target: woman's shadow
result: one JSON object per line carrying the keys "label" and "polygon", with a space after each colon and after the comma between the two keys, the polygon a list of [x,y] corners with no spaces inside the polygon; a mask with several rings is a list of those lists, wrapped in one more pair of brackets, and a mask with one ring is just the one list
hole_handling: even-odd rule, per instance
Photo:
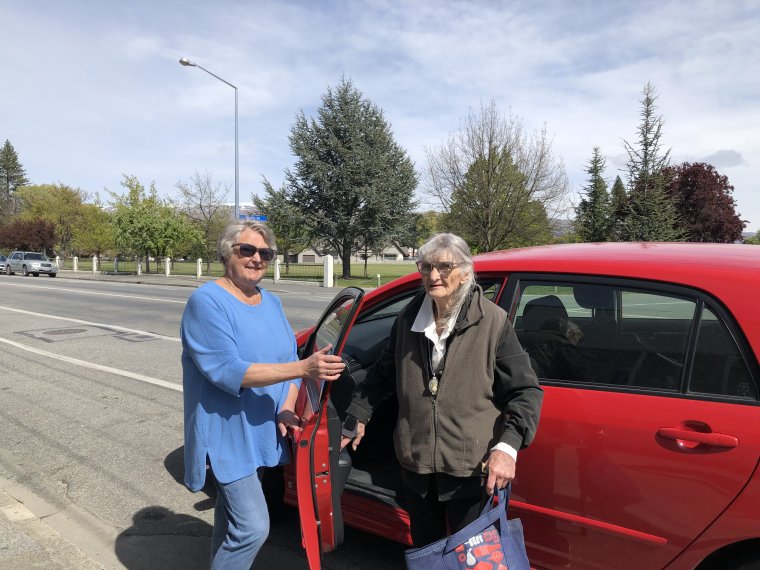
{"label": "woman's shadow", "polygon": [[[144,508],[134,514],[132,526],[120,534],[116,539],[115,552],[122,564],[130,570],[153,570],[169,568],[198,569],[208,569],[212,527],[208,522],[187,514],[176,513],[165,507],[156,505]],[[165,467],[179,484],[183,484],[184,469],[183,456],[183,446],[168,454],[164,462]],[[205,496],[193,506],[197,512],[214,508],[216,496],[212,478],[207,476],[207,484],[201,492]]]}

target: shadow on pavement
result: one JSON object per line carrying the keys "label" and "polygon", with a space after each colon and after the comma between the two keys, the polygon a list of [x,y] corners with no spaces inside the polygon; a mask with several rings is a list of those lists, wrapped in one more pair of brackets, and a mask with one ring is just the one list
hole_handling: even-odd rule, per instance
{"label": "shadow on pavement", "polygon": [[120,562],[130,570],[154,570],[170,568],[196,569],[205,569],[209,566],[210,539],[213,527],[205,521],[189,515],[175,513],[165,507],[152,506],[140,510],[134,515],[132,526],[120,534],[116,539],[115,552]]}
{"label": "shadow on pavement", "polygon": [[[164,461],[164,465],[167,471],[179,484],[184,486],[184,446],[181,446],[168,454]],[[213,480],[213,475],[209,470],[204,487],[199,493],[199,497],[204,497],[194,505],[195,511],[204,511],[214,508],[216,500],[216,492]]]}

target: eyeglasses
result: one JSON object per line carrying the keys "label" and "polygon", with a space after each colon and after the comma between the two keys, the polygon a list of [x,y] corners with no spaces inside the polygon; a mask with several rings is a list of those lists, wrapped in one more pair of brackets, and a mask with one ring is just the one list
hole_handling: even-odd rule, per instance
{"label": "eyeglasses", "polygon": [[430,275],[434,267],[436,269],[441,277],[446,277],[456,268],[461,264],[447,261],[433,263],[422,261],[418,261],[416,265],[420,273],[425,276]]}
{"label": "eyeglasses", "polygon": [[276,254],[276,250],[269,248],[261,248],[251,244],[245,243],[236,243],[231,245],[234,247],[239,247],[239,257],[253,257],[258,252],[262,261],[269,262],[275,258]]}

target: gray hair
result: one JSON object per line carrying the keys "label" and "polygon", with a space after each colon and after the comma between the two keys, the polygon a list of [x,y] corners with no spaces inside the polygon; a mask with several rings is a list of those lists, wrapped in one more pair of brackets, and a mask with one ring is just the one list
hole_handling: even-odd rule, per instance
{"label": "gray hair", "polygon": [[238,242],[239,237],[242,232],[247,229],[257,233],[263,238],[269,248],[276,249],[275,236],[271,229],[264,222],[245,220],[232,220],[224,229],[218,241],[217,252],[219,260],[225,265],[232,253],[232,248],[233,244]]}
{"label": "gray hair", "polygon": [[462,306],[475,285],[475,277],[471,251],[464,239],[452,233],[442,233],[434,236],[418,249],[418,260],[428,262],[436,262],[448,254],[452,261],[458,264],[458,268],[465,274],[466,279],[453,295],[451,305],[446,315],[439,315],[437,320],[439,324],[446,324],[452,318],[456,318]]}

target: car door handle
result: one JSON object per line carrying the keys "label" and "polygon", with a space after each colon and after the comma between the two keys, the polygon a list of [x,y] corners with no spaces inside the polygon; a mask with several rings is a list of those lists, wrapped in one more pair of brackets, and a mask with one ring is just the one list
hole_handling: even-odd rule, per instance
{"label": "car door handle", "polygon": [[659,428],[656,435],[671,440],[679,440],[708,445],[714,447],[729,448],[733,448],[737,447],[739,442],[737,437],[731,435],[713,432],[708,433],[676,428]]}

